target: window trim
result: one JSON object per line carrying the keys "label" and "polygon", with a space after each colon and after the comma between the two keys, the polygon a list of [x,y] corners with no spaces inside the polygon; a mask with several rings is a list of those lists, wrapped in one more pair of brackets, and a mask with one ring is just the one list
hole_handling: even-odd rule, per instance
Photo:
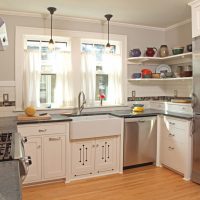
{"label": "window trim", "polygon": [[[22,88],[22,84],[24,55],[24,40],[29,37],[33,38],[39,36],[43,36],[45,37],[50,35],[50,29],[29,27],[16,26],[15,41],[15,70],[16,92],[16,111],[23,111],[22,93],[23,94]],[[72,62],[73,68],[76,70],[80,70],[79,66],[81,66],[81,56],[76,56],[81,54],[81,50],[80,45],[82,40],[91,40],[88,38],[92,38],[92,40],[107,40],[107,34],[105,33],[86,32],[78,31],[65,30],[53,29],[54,34],[53,38],[70,38],[71,42]],[[121,51],[122,59],[122,66],[123,70],[122,74],[123,78],[123,88],[124,88],[123,92],[124,100],[123,98],[124,105],[127,105],[127,61],[126,63],[127,55],[127,35],[122,35],[110,34],[110,39],[116,41],[114,40],[121,42],[122,46],[122,53]],[[75,86],[74,91],[76,97],[80,91],[80,76],[74,76],[73,81]],[[78,52],[76,54],[72,52]],[[52,109],[57,109],[56,107]],[[65,109],[67,108],[62,108]]]}

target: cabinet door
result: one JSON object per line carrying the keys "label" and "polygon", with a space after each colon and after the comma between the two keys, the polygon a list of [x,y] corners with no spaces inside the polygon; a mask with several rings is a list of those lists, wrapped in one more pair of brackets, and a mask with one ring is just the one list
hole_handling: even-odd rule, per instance
{"label": "cabinet door", "polygon": [[95,141],[93,140],[83,140],[81,141],[76,141],[71,143],[71,148],[72,170],[72,177],[85,176],[92,175],[94,172],[94,161],[95,145]]}
{"label": "cabinet door", "polygon": [[29,169],[28,174],[25,180],[25,184],[26,183],[32,182],[39,181],[42,179],[42,158],[41,141],[41,137],[27,137],[27,141],[24,145],[25,149],[25,154],[26,156],[30,156],[32,161],[32,165],[29,166]]}
{"label": "cabinet door", "polygon": [[44,169],[43,167],[44,173],[44,179],[60,178],[65,176],[65,136],[63,135],[49,135],[43,137],[43,157]]}
{"label": "cabinet door", "polygon": [[192,8],[192,36],[193,38],[199,36],[200,34],[200,7],[199,5]]}
{"label": "cabinet door", "polygon": [[96,141],[96,148],[95,165],[95,169],[96,173],[106,172],[115,170],[117,165],[117,142],[116,137],[112,137],[114,138],[110,138],[98,139]]}

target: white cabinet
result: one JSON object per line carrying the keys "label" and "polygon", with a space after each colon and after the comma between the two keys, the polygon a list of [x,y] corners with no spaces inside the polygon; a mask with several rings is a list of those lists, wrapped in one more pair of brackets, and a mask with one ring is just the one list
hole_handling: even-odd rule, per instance
{"label": "white cabinet", "polygon": [[40,137],[28,137],[27,140],[27,144],[26,142],[24,146],[25,148],[25,152],[26,156],[30,156],[32,161],[32,165],[29,166],[29,169],[28,174],[25,180],[25,184],[27,182],[40,181],[42,177],[42,155],[41,146],[42,142]]}
{"label": "white cabinet", "polygon": [[93,140],[81,140],[83,141],[72,142],[71,145],[72,157],[71,155],[72,167],[72,176],[75,177],[86,175],[90,175],[94,173],[94,166],[95,148],[95,141]]}
{"label": "white cabinet", "polygon": [[189,4],[192,6],[192,36],[193,38],[199,36],[200,36],[200,1],[196,1]]}
{"label": "white cabinet", "polygon": [[31,156],[32,164],[29,168],[29,170],[26,180],[25,178],[25,183],[29,183],[57,179],[66,177],[66,144],[69,139],[69,125],[66,121],[66,123],[44,123],[38,124],[18,125],[18,131],[23,135],[21,136],[26,136],[28,141],[25,145],[25,153],[27,156]]}
{"label": "white cabinet", "polygon": [[192,122],[190,120],[186,120],[172,117],[164,116],[162,116],[160,122],[160,131],[159,129],[160,139],[160,163],[184,175],[185,180],[189,180],[191,175],[191,167],[192,147],[191,126]]}
{"label": "white cabinet", "polygon": [[43,154],[44,172],[44,178],[47,179],[63,177],[65,176],[65,136],[63,135],[49,135],[43,137]]}
{"label": "white cabinet", "polygon": [[116,169],[117,159],[117,149],[116,136],[115,138],[111,138],[97,139],[96,142],[96,150],[95,165],[95,169],[97,173],[105,172],[107,171],[111,171],[115,169]]}
{"label": "white cabinet", "polygon": [[107,137],[103,138],[80,140],[75,140],[71,142],[71,177],[72,179],[76,179],[84,177],[94,176],[94,175],[111,173],[117,169],[117,167],[119,152],[117,148],[118,144],[119,136],[113,136],[111,137]]}

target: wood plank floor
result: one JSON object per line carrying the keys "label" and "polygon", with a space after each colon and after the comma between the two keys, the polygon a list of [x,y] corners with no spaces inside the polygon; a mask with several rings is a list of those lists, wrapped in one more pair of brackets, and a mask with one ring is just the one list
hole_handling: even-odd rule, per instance
{"label": "wood plank floor", "polygon": [[126,170],[123,175],[119,175],[119,174],[84,180],[79,181],[75,181],[71,183],[67,184],[61,183],[54,183],[46,185],[36,186],[25,188],[23,190],[23,200],[200,200],[200,185],[190,182],[184,181],[182,177],[164,168],[158,168],[151,166],[147,166],[149,167],[145,167],[134,169]]}

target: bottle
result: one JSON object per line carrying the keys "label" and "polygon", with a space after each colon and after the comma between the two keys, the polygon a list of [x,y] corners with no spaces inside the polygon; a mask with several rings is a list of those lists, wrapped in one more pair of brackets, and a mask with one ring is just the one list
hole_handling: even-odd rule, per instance
{"label": "bottle", "polygon": [[167,45],[161,45],[159,52],[160,57],[165,57],[169,56],[169,51]]}

